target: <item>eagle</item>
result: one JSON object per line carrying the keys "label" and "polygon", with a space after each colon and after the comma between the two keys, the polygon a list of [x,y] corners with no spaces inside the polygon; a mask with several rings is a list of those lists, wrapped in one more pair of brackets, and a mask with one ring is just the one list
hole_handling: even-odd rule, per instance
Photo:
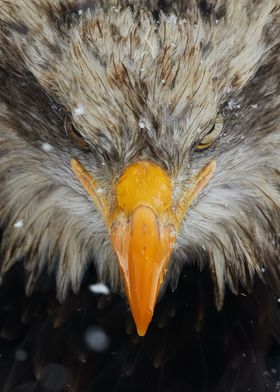
{"label": "eagle", "polygon": [[86,392],[126,392],[130,391],[165,392],[274,392],[280,389],[279,335],[280,329],[279,297],[280,285],[280,3],[275,0],[0,0],[0,275],[0,385],[3,392],[46,392],[55,391]]}

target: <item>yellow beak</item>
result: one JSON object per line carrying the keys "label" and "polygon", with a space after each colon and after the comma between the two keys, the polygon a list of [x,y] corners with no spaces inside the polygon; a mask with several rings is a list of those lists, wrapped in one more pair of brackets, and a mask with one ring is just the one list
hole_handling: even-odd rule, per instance
{"label": "yellow beak", "polygon": [[162,168],[150,162],[138,162],[129,166],[121,176],[115,187],[116,201],[114,208],[110,208],[106,199],[99,196],[95,190],[98,186],[87,170],[76,160],[72,160],[71,165],[73,171],[102,213],[108,228],[112,244],[118,259],[122,277],[130,306],[136,324],[138,335],[144,336],[152,318],[158,295],[176,239],[176,235],[180,227],[181,222],[192,202],[206,185],[210,179],[215,169],[215,161],[209,162],[192,180],[191,188],[186,191],[178,203],[172,202],[172,192],[170,178]]}

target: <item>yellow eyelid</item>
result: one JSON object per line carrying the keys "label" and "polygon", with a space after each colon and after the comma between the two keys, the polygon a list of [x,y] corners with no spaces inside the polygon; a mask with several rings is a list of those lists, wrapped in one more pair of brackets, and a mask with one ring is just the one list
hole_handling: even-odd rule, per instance
{"label": "yellow eyelid", "polygon": [[211,146],[212,142],[208,142],[210,143],[202,144],[197,145],[196,149],[198,150],[202,150],[206,149]]}

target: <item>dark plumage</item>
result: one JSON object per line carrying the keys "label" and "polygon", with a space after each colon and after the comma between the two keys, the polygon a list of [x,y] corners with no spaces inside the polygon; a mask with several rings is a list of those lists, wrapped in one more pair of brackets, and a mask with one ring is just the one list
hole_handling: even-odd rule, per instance
{"label": "dark plumage", "polygon": [[[280,8],[277,0],[157,1],[45,1],[0,1],[0,215],[1,239],[0,268],[2,279],[0,290],[0,386],[4,392],[103,391],[273,392],[279,390],[279,249],[280,215],[279,175],[280,163]],[[91,286],[101,281],[108,283],[111,293],[103,286]],[[128,312],[127,296],[133,316]],[[153,306],[159,297],[152,320]]]}

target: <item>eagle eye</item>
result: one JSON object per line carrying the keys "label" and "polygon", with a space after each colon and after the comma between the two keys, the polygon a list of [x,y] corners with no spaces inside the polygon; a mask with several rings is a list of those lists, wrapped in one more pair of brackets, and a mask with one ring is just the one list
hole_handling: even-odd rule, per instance
{"label": "eagle eye", "polygon": [[66,132],[71,140],[76,146],[85,151],[89,151],[90,149],[89,145],[88,144],[85,140],[81,134],[74,125],[73,122],[72,118],[70,114],[65,115],[64,126]]}
{"label": "eagle eye", "polygon": [[223,118],[221,114],[218,114],[216,117],[215,122],[209,131],[195,148],[199,151],[204,150],[211,146],[212,144],[217,138],[220,134],[222,130],[223,126]]}

